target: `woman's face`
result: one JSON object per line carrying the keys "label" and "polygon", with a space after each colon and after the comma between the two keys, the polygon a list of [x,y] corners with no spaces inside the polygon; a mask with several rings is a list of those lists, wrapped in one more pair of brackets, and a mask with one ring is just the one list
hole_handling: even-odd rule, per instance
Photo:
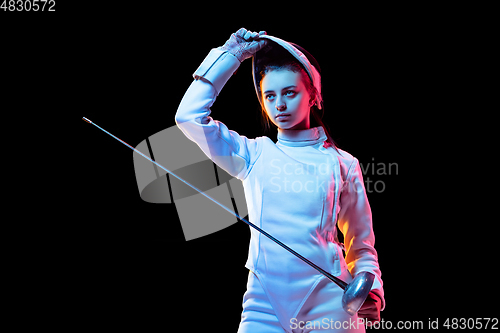
{"label": "woman's face", "polygon": [[278,128],[285,129],[306,129],[310,128],[309,114],[310,110],[310,95],[303,81],[302,73],[285,70],[274,70],[267,73],[261,81],[261,88],[264,107],[270,119]]}

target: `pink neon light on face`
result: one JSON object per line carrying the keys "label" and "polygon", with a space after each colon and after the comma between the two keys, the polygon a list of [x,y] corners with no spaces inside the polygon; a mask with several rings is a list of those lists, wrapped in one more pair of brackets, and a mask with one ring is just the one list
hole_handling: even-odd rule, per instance
{"label": "pink neon light on face", "polygon": [[[303,81],[302,73],[285,70],[275,70],[267,73],[261,81],[261,90],[263,93],[263,103],[268,116],[273,123],[278,127],[282,129],[306,129],[310,127],[309,115],[310,109],[309,100],[310,102],[310,96]],[[280,113],[284,116],[277,117]]]}

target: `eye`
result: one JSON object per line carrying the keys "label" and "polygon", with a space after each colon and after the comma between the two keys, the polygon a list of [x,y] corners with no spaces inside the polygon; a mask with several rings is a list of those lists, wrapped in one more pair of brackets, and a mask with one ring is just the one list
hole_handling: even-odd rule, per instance
{"label": "eye", "polygon": [[296,93],[295,91],[291,90],[287,90],[284,95],[289,97],[293,97]]}
{"label": "eye", "polygon": [[268,101],[272,101],[275,97],[275,95],[273,94],[269,94],[265,95],[265,97]]}

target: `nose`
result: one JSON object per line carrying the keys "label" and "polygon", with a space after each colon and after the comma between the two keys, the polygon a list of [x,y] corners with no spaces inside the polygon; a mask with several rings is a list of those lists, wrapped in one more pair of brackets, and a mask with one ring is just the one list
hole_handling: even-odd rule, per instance
{"label": "nose", "polygon": [[287,108],[285,103],[283,102],[285,101],[279,100],[276,102],[276,106],[275,106],[278,111],[283,111],[287,109],[285,108]]}

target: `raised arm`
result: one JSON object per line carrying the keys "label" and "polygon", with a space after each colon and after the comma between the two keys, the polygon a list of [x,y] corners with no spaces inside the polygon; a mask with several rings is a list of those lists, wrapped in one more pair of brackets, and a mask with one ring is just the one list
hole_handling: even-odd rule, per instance
{"label": "raised arm", "polygon": [[231,175],[242,180],[251,167],[253,161],[257,155],[259,147],[257,140],[253,140],[240,135],[234,131],[229,130],[223,123],[210,117],[211,112],[210,108],[223,87],[239,66],[242,61],[250,56],[264,46],[265,40],[258,40],[259,34],[250,32],[243,28],[232,35],[224,45],[211,51],[193,75],[194,80],[186,92],[180,104],[175,117],[176,124],[187,137],[198,145],[210,159]]}

